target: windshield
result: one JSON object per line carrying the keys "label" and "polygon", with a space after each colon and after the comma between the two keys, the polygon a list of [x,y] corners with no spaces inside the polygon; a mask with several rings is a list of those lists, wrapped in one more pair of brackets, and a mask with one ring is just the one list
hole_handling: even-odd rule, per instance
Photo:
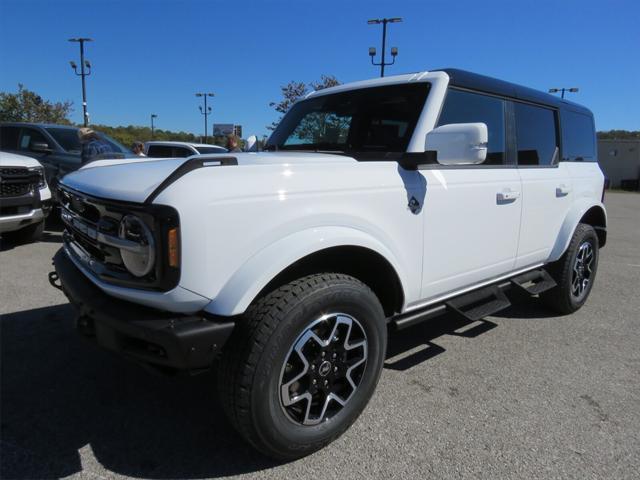
{"label": "windshield", "polygon": [[[78,130],[74,128],[47,127],[46,129],[53,137],[56,141],[67,153],[80,154],[82,150],[82,146],[78,137]],[[131,151],[110,137],[100,132],[97,133],[103,140],[109,144],[113,152],[123,154],[119,157],[121,158],[125,156],[133,155]]]}
{"label": "windshield", "polygon": [[319,96],[296,103],[285,116],[267,142],[266,150],[307,150],[355,152],[402,152],[406,150],[425,102],[429,88],[429,83],[413,83],[369,88]]}
{"label": "windshield", "polygon": [[196,150],[201,154],[225,153],[229,150],[223,147],[196,147]]}

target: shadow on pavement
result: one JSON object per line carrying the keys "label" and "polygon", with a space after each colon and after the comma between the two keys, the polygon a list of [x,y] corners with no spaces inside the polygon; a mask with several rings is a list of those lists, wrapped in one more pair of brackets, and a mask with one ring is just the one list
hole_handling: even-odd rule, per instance
{"label": "shadow on pavement", "polygon": [[0,478],[59,478],[83,471],[78,450],[90,448],[99,463],[107,469],[122,475],[155,478],[190,478],[217,477],[262,470],[277,465],[245,444],[226,421],[215,393],[214,373],[191,377],[164,377],[155,375],[84,342],[74,331],[72,308],[68,305],[58,305],[1,316],[1,441]]}
{"label": "shadow on pavement", "polygon": [[[154,478],[192,478],[217,477],[263,470],[277,465],[245,444],[224,417],[215,392],[215,372],[192,377],[167,377],[152,374],[83,340],[74,330],[72,306],[58,305],[4,315],[1,319],[0,389],[1,393],[1,438],[0,478],[58,478],[83,471],[79,450],[90,449],[99,463],[108,470],[127,476]],[[433,340],[445,334],[475,337],[497,326],[494,322],[484,320],[470,324],[452,315],[445,315],[429,322],[390,335],[385,369],[406,370],[444,352]],[[513,307],[520,317],[545,315],[539,307],[524,304]]]}

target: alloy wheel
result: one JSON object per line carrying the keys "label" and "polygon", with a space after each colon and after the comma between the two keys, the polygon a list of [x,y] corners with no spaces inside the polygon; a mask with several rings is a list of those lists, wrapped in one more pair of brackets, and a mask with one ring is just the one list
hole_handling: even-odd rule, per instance
{"label": "alloy wheel", "polygon": [[366,334],[360,323],[350,315],[342,313],[334,313],[323,316],[313,321],[295,341],[286,358],[280,375],[280,403],[288,418],[299,425],[316,425],[331,418],[339,412],[355,394],[364,374],[367,358],[367,339]]}

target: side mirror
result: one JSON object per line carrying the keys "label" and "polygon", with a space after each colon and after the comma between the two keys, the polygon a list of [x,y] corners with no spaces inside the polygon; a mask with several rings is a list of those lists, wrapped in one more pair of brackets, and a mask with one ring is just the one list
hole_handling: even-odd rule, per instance
{"label": "side mirror", "polygon": [[449,124],[438,127],[429,132],[426,136],[426,150],[432,150],[437,151],[437,162],[443,165],[460,165],[479,164],[484,162],[487,156],[488,134],[488,130],[485,123],[461,123],[459,124]]}
{"label": "side mirror", "polygon": [[252,135],[247,138],[245,151],[249,152],[253,152],[257,151],[258,145],[257,139],[256,135]]}
{"label": "side mirror", "polygon": [[29,149],[34,152],[44,153],[48,153],[52,151],[48,144],[44,142],[33,142],[29,145]]}

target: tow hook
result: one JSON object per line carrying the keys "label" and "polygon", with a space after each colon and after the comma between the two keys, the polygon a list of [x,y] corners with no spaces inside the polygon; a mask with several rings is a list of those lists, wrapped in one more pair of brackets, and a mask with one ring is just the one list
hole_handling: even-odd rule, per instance
{"label": "tow hook", "polygon": [[51,271],[53,272],[49,272],[48,277],[49,283],[55,288],[61,291],[63,290],[59,277],[56,271]]}

